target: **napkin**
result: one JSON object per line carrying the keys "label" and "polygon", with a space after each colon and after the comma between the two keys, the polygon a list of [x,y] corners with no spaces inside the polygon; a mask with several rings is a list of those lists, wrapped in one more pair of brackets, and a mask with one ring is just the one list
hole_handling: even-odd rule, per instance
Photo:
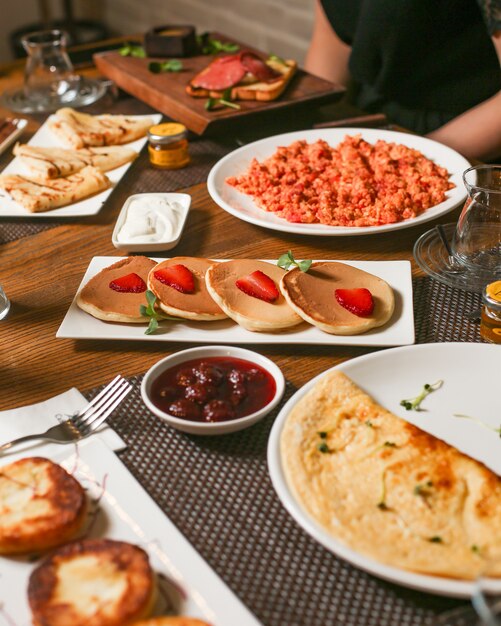
{"label": "napkin", "polygon": [[[87,400],[76,388],[72,388],[67,391],[39,403],[0,412],[0,445],[21,436],[37,433],[41,433],[85,407]],[[93,435],[87,438],[99,437],[107,444],[109,448],[115,451],[123,450],[126,445],[119,435],[104,423]],[[42,441],[32,441],[12,448],[13,455],[28,450],[33,454],[38,454],[38,449],[41,445],[45,446],[43,456],[49,447],[54,450],[62,449],[64,444],[48,444]],[[2,453],[0,457],[7,457],[11,451]]]}

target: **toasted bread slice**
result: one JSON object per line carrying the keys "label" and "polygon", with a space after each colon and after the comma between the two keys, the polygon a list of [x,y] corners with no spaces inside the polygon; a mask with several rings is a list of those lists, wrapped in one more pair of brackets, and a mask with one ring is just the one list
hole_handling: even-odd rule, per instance
{"label": "toasted bread slice", "polygon": [[[150,271],[148,278],[148,287],[157,297],[160,308],[169,315],[185,319],[197,321],[216,321],[228,317],[225,313],[209,294],[206,286],[205,277],[207,270],[214,262],[208,259],[191,257],[174,257],[160,263]],[[156,273],[176,265],[181,265],[187,268],[192,274],[194,283],[194,291],[190,293],[184,293],[171,286],[163,283],[155,277]]]}
{"label": "toasted bread slice", "polygon": [[128,626],[137,620],[146,618],[151,614],[156,594],[155,579],[146,552],[137,546],[124,542],[105,539],[88,539],[64,546],[43,560],[30,576],[28,587],[28,600],[33,616],[33,626]]}
{"label": "toasted bread slice", "polygon": [[156,617],[134,623],[134,626],[211,626],[207,622],[194,618],[182,616],[163,616],[159,617]]}
{"label": "toasted bread slice", "polygon": [[58,465],[47,459],[39,457],[29,457],[4,466],[0,470],[0,554],[18,554],[49,549],[59,545],[74,537],[85,521],[87,508],[84,491],[79,482]]}
{"label": "toasted bread slice", "polygon": [[[269,82],[255,81],[257,82],[250,82],[246,79],[242,80],[239,84],[231,88],[231,100],[247,100],[270,101],[277,99],[283,92],[291,80],[297,69],[297,62],[293,60],[288,60],[282,61],[274,58],[266,59],[266,64],[281,74],[281,77]],[[223,91],[210,90],[193,87],[189,84],[186,88],[187,93],[194,97],[206,98],[210,97],[215,98],[220,98],[224,95]]]}
{"label": "toasted bread slice", "polygon": [[[369,273],[344,263],[323,261],[313,263],[306,274],[297,268],[285,273],[280,283],[280,290],[292,309],[306,321],[327,333],[339,335],[357,335],[384,324],[391,318],[394,310],[394,296],[392,288],[383,280]],[[335,296],[336,289],[359,289],[364,288],[370,291],[374,301],[374,309],[372,314],[366,317],[361,317],[351,312],[338,303]]]}
{"label": "toasted bread slice", "polygon": [[275,302],[267,302],[247,294],[240,290],[236,285],[237,280],[256,271],[261,271],[274,281],[277,287],[285,271],[271,263],[253,259],[239,259],[235,260],[214,264],[207,270],[206,281],[209,293],[226,314],[241,326],[251,331],[260,332],[273,332],[287,329],[301,323],[301,318],[288,304],[281,293]]}

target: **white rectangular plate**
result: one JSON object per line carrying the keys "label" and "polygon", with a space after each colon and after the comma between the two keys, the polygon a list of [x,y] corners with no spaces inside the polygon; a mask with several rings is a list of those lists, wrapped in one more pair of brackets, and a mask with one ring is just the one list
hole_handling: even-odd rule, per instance
{"label": "white rectangular plate", "polygon": [[[414,327],[411,268],[409,261],[342,261],[348,264],[371,273],[385,280],[394,289],[395,299],[395,311],[389,322],[382,327],[373,329],[367,333],[351,336],[331,335],[305,323],[287,331],[276,333],[248,331],[231,320],[224,320],[213,322],[184,322],[164,321],[153,335],[144,335],[146,326],[139,324],[125,324],[105,322],[91,316],[77,307],[75,298],[57,332],[56,337],[82,339],[107,339],[236,344],[296,344],[382,346],[392,346],[414,344]],[[94,257],[87,270],[78,291],[97,273],[124,257]],[[155,259],[159,262],[166,259]]]}
{"label": "white rectangular plate", "polygon": [[[73,217],[94,215],[98,213],[113,190],[129,168],[132,162],[130,162],[106,173],[112,184],[110,188],[90,197],[67,206],[43,212],[36,212],[32,213],[10,198],[4,191],[0,189],[0,217],[28,217],[32,219],[52,217]],[[40,128],[27,144],[38,147],[55,147],[66,148],[49,129],[48,124],[49,118]],[[16,156],[1,173],[6,174],[17,174],[22,175],[27,173],[20,159]],[[144,137],[137,140],[123,145],[138,152],[142,149],[148,139]],[[162,116],[158,114],[143,116],[128,116],[132,118],[142,118],[149,117],[153,119],[155,123],[159,123]]]}
{"label": "white rectangular plate", "polygon": [[[74,475],[87,490],[90,500],[99,500],[97,505],[90,505],[93,520],[90,536],[94,538],[103,537],[137,544],[148,552],[151,565],[159,577],[162,593],[159,593],[155,614],[176,614],[199,618],[214,626],[261,626],[259,622],[221,580],[159,508],[108,447],[100,440],[88,440],[78,445],[78,452],[73,445],[61,446],[55,454],[50,452],[53,448],[38,445],[32,454],[49,457]],[[2,579],[4,584],[0,586],[0,624],[31,624],[26,592],[29,576],[37,564],[27,558],[2,558]],[[26,453],[2,459],[2,466],[15,458],[31,455]]]}

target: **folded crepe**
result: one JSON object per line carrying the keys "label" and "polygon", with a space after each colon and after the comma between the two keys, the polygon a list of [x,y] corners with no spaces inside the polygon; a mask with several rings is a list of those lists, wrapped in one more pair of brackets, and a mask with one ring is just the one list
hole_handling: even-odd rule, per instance
{"label": "folded crepe", "polygon": [[47,148],[37,147],[25,144],[16,144],[13,151],[26,167],[29,173],[27,177],[38,182],[44,182],[48,180],[68,176],[77,172],[90,165],[104,172],[114,169],[133,160],[138,154],[129,148],[120,146],[104,147],[92,147],[75,150],[60,148]]}
{"label": "folded crepe", "polygon": [[141,117],[118,115],[103,115],[95,116],[84,113],[78,112],[70,108],[64,108],[57,111],[54,116],[50,118],[48,124],[51,131],[67,146],[78,149],[88,146],[105,146],[125,144],[145,136],[149,128],[154,124],[154,119]]}
{"label": "folded crepe", "polygon": [[87,197],[95,194],[109,187],[111,183],[105,174],[95,167],[87,166],[78,172],[67,177],[50,180],[41,183],[35,182],[19,175],[6,175],[0,176],[0,188],[7,192],[14,200],[31,212],[43,212],[77,202]]}

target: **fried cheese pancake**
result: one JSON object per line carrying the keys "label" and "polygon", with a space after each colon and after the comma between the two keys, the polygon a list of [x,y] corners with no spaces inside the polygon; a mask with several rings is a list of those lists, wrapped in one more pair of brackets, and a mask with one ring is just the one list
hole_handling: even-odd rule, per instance
{"label": "fried cheese pancake", "polygon": [[125,144],[145,136],[148,130],[155,122],[152,118],[108,114],[96,116],[76,111],[70,108],[62,108],[57,111],[53,117],[49,118],[49,128],[68,147],[79,149],[88,146],[105,146]]}
{"label": "fried cheese pancake", "polygon": [[0,188],[7,192],[12,198],[30,212],[42,212],[72,204],[102,191],[111,186],[111,182],[103,172],[93,166],[87,166],[78,172],[67,177],[49,180],[39,183],[22,176],[13,174],[0,176]]}
{"label": "fried cheese pancake", "polygon": [[124,542],[105,539],[88,539],[66,545],[45,558],[31,574],[28,586],[28,600],[32,613],[34,626],[128,626],[150,615],[155,599],[155,580],[146,552],[137,546]]}
{"label": "fried cheese pancake", "polygon": [[58,465],[47,459],[39,457],[30,457],[11,463],[0,468],[0,554],[19,554],[48,549],[61,544],[74,537],[85,521],[87,507],[84,491],[79,482]]}
{"label": "fried cheese pancake", "polygon": [[285,422],[281,437],[281,457],[288,484],[298,501],[310,516],[335,538],[353,550],[384,564],[424,574],[463,579],[475,579],[489,563],[489,575],[501,578],[501,479],[482,464],[468,457],[444,442],[399,418],[380,406],[340,371],[331,371],[321,378],[315,385],[292,409]]}

